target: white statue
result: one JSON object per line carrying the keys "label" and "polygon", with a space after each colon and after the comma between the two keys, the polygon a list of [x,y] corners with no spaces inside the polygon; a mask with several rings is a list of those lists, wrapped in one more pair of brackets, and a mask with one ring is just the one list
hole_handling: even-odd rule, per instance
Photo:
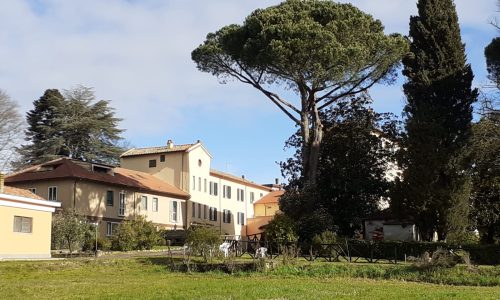
{"label": "white statue", "polygon": [[264,258],[267,254],[267,248],[263,247],[261,247],[256,250],[256,257],[260,258]]}
{"label": "white statue", "polygon": [[229,255],[229,251],[231,244],[232,243],[230,243],[226,241],[227,242],[223,242],[219,247],[219,250],[224,253],[224,257],[228,257]]}

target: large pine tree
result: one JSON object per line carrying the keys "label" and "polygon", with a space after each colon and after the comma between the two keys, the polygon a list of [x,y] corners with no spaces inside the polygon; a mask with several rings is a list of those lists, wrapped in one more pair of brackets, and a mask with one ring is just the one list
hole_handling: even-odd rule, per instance
{"label": "large pine tree", "polygon": [[67,157],[89,161],[95,161],[109,163],[117,163],[119,156],[124,150],[118,145],[122,139],[119,135],[124,131],[116,127],[121,119],[115,117],[113,109],[109,106],[109,102],[104,100],[96,101],[93,90],[86,87],[81,86],[65,91],[63,96],[57,89],[46,90],[43,96],[34,102],[34,109],[28,112],[27,117],[28,128],[26,132],[26,140],[30,143],[18,149],[23,158],[14,166],[19,167],[30,164],[42,163],[58,157]]}
{"label": "large pine tree", "polygon": [[467,225],[468,193],[468,181],[463,175],[462,169],[456,158],[469,137],[472,117],[472,104],[477,100],[477,90],[471,88],[473,75],[470,65],[466,63],[466,57],[461,37],[457,14],[453,0],[419,0],[417,5],[418,9],[418,16],[412,16],[410,20],[410,53],[404,60],[404,75],[408,78],[403,88],[407,98],[405,109],[407,138],[405,147],[406,151],[405,189],[402,207],[410,214],[416,218],[424,239],[431,239],[433,231],[437,231],[440,239],[446,238],[447,233],[463,231]]}

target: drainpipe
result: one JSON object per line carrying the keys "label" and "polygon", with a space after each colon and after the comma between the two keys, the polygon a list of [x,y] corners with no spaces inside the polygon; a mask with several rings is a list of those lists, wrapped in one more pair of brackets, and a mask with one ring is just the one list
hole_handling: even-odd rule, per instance
{"label": "drainpipe", "polygon": [[[219,190],[218,188],[217,195],[218,193],[219,203],[219,209],[222,213],[222,206],[221,197],[222,193],[219,192]],[[222,215],[219,216],[219,222],[220,232],[222,235]],[[219,177],[219,183],[217,189],[220,185],[221,188],[222,186],[223,188],[221,179]]]}
{"label": "drainpipe", "polygon": [[74,180],[73,191],[73,208],[76,212],[76,195],[77,183],[77,179]]}

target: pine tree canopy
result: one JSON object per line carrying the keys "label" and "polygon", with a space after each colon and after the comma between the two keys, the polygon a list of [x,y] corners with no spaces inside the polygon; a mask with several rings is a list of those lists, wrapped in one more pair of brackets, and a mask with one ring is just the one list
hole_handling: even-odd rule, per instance
{"label": "pine tree canopy", "polygon": [[96,101],[93,90],[82,85],[76,88],[64,91],[62,95],[57,89],[50,89],[45,91],[44,95],[34,102],[34,108],[28,112],[27,117],[28,128],[26,132],[26,139],[29,143],[18,150],[22,156],[21,162],[16,163],[18,167],[23,165],[40,163],[63,156],[88,161],[95,161],[113,164],[117,163],[120,155],[123,150],[118,144],[123,140],[120,136],[123,130],[116,128],[121,119],[115,117],[113,109],[109,105],[109,101],[102,100]]}

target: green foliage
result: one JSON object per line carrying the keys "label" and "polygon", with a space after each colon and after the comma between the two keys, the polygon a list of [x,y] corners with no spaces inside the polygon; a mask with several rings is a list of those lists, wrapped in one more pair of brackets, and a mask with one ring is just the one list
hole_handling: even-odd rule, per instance
{"label": "green foliage", "polygon": [[[209,33],[204,43],[192,52],[192,57],[200,71],[208,72],[224,81],[228,79],[235,79],[252,86],[260,91],[293,121],[299,127],[302,140],[302,175],[307,183],[316,184],[316,176],[319,150],[323,134],[322,123],[318,113],[340,99],[365,91],[377,82],[390,82],[396,77],[396,70],[401,58],[407,51],[407,41],[402,36],[394,34],[386,35],[382,23],[348,3],[344,4],[327,1],[312,0],[308,1],[288,0],[278,5],[254,11],[246,19],[242,25],[228,25],[213,33]],[[279,95],[284,89],[292,90],[299,96],[295,101],[283,98]]]}
{"label": "green foliage", "polygon": [[468,151],[465,155],[470,159],[472,183],[472,214],[474,222],[479,230],[482,243],[500,243],[500,165],[498,162],[498,153],[500,153],[500,127],[498,121],[489,117],[483,117],[478,123],[474,124],[472,139]]}
{"label": "green foliage", "polygon": [[220,233],[217,229],[213,227],[203,226],[192,226],[187,230],[186,237],[186,243],[189,247],[191,251],[195,254],[203,256],[205,261],[211,261],[218,252],[218,248],[222,242],[222,239]]}
{"label": "green foliage", "polygon": [[318,185],[314,187],[306,187],[301,177],[301,147],[302,139],[297,133],[287,141],[286,146],[296,148],[296,152],[293,157],[281,163],[282,174],[289,179],[290,183],[285,194],[280,202],[280,209],[299,223],[299,235],[302,240],[310,240],[315,234],[319,234],[327,229],[334,230],[340,235],[352,236],[356,230],[360,230],[363,218],[377,210],[380,199],[387,196],[392,183],[386,176],[387,169],[392,169],[396,165],[395,145],[399,139],[398,124],[391,114],[383,114],[374,112],[370,106],[371,100],[367,95],[343,100],[322,115],[325,134],[322,142],[319,160],[320,164],[318,171]]}
{"label": "green foliage", "polygon": [[[477,90],[471,88],[473,77],[471,67],[467,64],[455,7],[452,0],[420,0],[417,5],[419,14],[410,18],[410,54],[403,59],[404,69],[403,74],[408,78],[403,88],[407,98],[405,109],[407,136],[403,145],[405,150],[402,165],[405,169],[404,179],[395,208],[401,210],[401,214],[415,216],[423,238],[429,240],[436,229],[440,239],[445,239],[448,231],[463,231],[468,225],[467,214],[462,214],[464,208],[469,206],[467,182],[464,163],[457,159],[469,137],[472,117],[472,104],[476,101],[478,94]],[[451,214],[462,217],[460,218],[449,216]]]}
{"label": "green foliage", "polygon": [[81,249],[85,240],[86,235],[91,229],[87,222],[86,218],[72,210],[64,210],[53,215],[52,220],[52,243],[54,247],[60,249],[67,246],[71,254],[75,249]]}
{"label": "green foliage", "polygon": [[64,91],[64,96],[56,89],[50,89],[45,91],[44,95],[34,102],[34,109],[28,112],[27,117],[28,128],[26,132],[26,140],[30,143],[19,150],[22,157],[17,166],[41,163],[63,156],[89,161],[99,161],[107,163],[117,163],[122,150],[118,145],[122,139],[119,135],[124,131],[116,127],[121,119],[115,117],[113,108],[109,107],[109,101],[102,100],[96,101],[93,89],[80,86],[74,89]]}
{"label": "green foliage", "polygon": [[264,232],[266,240],[279,243],[296,242],[298,239],[297,231],[295,222],[287,216],[283,214],[277,214],[265,227]]}
{"label": "green foliage", "polygon": [[496,84],[497,88],[500,88],[500,37],[495,37],[485,49],[485,55],[488,73],[488,77],[492,82]]}
{"label": "green foliage", "polygon": [[155,225],[151,221],[147,221],[142,215],[133,220],[126,220],[121,223],[112,238],[112,249],[121,251],[142,250],[149,250],[153,248],[153,246],[157,245],[161,237],[158,232]]}

